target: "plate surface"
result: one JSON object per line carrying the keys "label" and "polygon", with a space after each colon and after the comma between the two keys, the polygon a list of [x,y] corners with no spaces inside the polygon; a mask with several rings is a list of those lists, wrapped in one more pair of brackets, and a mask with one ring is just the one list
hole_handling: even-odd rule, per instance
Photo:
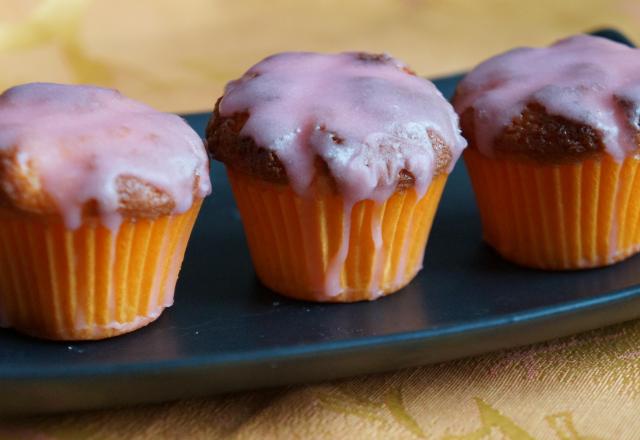
{"label": "plate surface", "polygon": [[[105,341],[68,344],[41,341],[22,336],[10,330],[0,330],[0,412],[25,413],[93,408],[181,398],[220,392],[336,378],[431,363],[549,339],[640,317],[640,255],[609,268],[570,272],[548,272],[523,269],[504,261],[481,242],[479,217],[464,165],[461,160],[448,182],[429,240],[423,270],[409,286],[394,295],[373,302],[341,305],[304,303],[283,298],[262,287],[255,278],[239,219],[222,167],[217,163],[212,166],[214,193],[205,203],[191,239],[176,292],[176,302],[156,323],[132,334]],[[445,95],[450,96],[460,76],[436,80]],[[200,133],[209,117],[205,113],[186,117]],[[602,34],[619,41],[625,38],[610,30]]]}

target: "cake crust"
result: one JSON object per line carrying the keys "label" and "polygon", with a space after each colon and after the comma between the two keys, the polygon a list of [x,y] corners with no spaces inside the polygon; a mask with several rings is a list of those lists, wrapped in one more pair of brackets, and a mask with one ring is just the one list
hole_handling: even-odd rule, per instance
{"label": "cake crust", "polygon": [[[532,102],[497,135],[493,145],[493,154],[497,157],[519,158],[541,162],[562,163],[573,163],[595,157],[605,152],[605,145],[601,134],[594,127],[560,116],[550,114],[544,106],[536,102]],[[459,116],[462,131],[469,143],[469,148],[477,149],[475,121],[475,108],[471,107]],[[636,143],[640,138],[640,132],[636,138]]]}
{"label": "cake crust", "polygon": [[[288,184],[289,180],[285,168],[276,152],[259,145],[249,136],[244,136],[240,133],[249,117],[248,112],[236,113],[228,117],[220,116],[219,107],[222,97],[217,100],[206,130],[206,146],[213,159],[217,160],[239,171],[272,183]],[[453,159],[451,149],[439,135],[432,130],[427,130],[426,136],[430,139],[435,156],[434,176],[447,173]],[[315,169],[319,178],[332,182],[332,188],[337,191],[335,181],[328,166],[320,157],[316,156]],[[415,176],[405,168],[398,173],[397,191],[411,189],[415,184]],[[340,143],[340,138],[334,137],[336,143]]]}
{"label": "cake crust", "polygon": [[517,48],[489,59],[474,68],[457,86],[453,104],[461,119],[461,128],[471,147],[488,157],[512,157],[559,164],[576,162],[606,154],[619,162],[638,153],[640,142],[640,50],[594,36],[575,35],[543,48]]}
{"label": "cake crust", "polygon": [[[8,150],[0,151],[0,206],[11,208],[28,213],[42,215],[53,215],[60,214],[60,208],[56,202],[43,187],[39,173],[30,163],[22,163],[19,159],[20,148],[15,148]],[[176,206],[175,201],[169,193],[158,187],[135,176],[121,175],[116,178],[116,186],[118,205],[117,210],[122,216],[140,218],[154,218],[172,214]],[[88,200],[83,204],[81,209],[83,217],[99,217],[101,214],[98,203],[94,200]],[[201,198],[199,176],[195,176],[194,181],[193,194],[194,200]]]}

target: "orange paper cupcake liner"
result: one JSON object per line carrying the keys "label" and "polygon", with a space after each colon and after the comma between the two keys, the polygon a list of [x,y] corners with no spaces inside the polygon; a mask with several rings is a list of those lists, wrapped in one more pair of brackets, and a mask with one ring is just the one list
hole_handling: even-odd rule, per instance
{"label": "orange paper cupcake liner", "polygon": [[67,229],[59,218],[27,216],[0,209],[0,324],[41,338],[67,340],[101,339],[132,331],[156,319],[165,307],[172,305],[175,285],[190,233],[202,201],[197,201],[188,211],[182,214],[151,219],[125,219],[115,233],[91,219],[75,231]]}
{"label": "orange paper cupcake liner", "polygon": [[640,175],[637,171],[640,160],[632,156],[620,163],[605,155],[573,164],[542,164],[531,161],[487,158],[477,151],[469,149],[463,154],[476,196],[480,212],[485,240],[507,259],[526,266],[547,269],[578,269],[608,265],[626,258],[640,250]]}
{"label": "orange paper cupcake liner", "polygon": [[287,185],[270,183],[228,168],[228,173],[235,199],[240,212],[256,273],[263,283],[272,290],[294,298],[315,301],[347,302],[373,299],[398,290],[410,282],[422,266],[425,246],[435,212],[446,181],[445,175],[434,178],[425,196],[419,200],[414,189],[395,192],[384,204],[368,200],[356,203],[350,210],[342,196],[329,191],[318,191],[318,196],[311,198],[300,197]]}

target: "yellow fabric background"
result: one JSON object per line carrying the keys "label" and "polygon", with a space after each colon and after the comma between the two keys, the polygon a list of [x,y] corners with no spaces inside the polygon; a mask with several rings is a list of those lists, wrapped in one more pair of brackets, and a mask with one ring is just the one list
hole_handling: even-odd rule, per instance
{"label": "yellow fabric background", "polygon": [[[174,111],[210,110],[224,83],[267,54],[288,49],[332,51],[354,49],[389,52],[403,59],[422,75],[436,75],[462,70],[493,54],[516,45],[541,45],[565,35],[612,24],[640,42],[640,3],[632,0],[590,1],[355,0],[274,1],[252,0],[137,0],[0,0],[0,90],[17,83],[37,80],[96,83],[111,86],[162,109]],[[566,440],[640,438],[640,322],[632,322],[573,337],[479,357],[385,374],[322,384],[259,391],[141,407],[51,416],[9,419],[0,422],[0,439],[30,438],[45,439],[267,438],[486,439],[543,439]]]}

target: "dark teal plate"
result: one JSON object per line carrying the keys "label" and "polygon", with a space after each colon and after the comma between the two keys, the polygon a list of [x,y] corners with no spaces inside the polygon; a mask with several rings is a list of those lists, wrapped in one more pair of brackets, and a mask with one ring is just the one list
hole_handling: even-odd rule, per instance
{"label": "dark teal plate", "polygon": [[[640,317],[640,256],[609,268],[577,272],[550,272],[522,269],[503,260],[480,241],[480,226],[476,206],[463,163],[459,162],[447,185],[429,240],[423,272],[406,288],[394,295],[373,302],[340,305],[304,303],[283,298],[262,287],[255,278],[238,215],[221,165],[213,164],[214,193],[205,203],[190,242],[176,294],[176,303],[155,323],[132,334],[105,341],[66,344],[36,340],[8,330],[0,330],[0,412],[27,413],[84,409],[167,400],[245,389],[323,380],[427,364],[545,340]],[[459,76],[434,81],[450,97]],[[201,133],[209,115],[197,113],[186,118]],[[623,36],[610,30],[601,34],[619,41],[626,41]]]}

